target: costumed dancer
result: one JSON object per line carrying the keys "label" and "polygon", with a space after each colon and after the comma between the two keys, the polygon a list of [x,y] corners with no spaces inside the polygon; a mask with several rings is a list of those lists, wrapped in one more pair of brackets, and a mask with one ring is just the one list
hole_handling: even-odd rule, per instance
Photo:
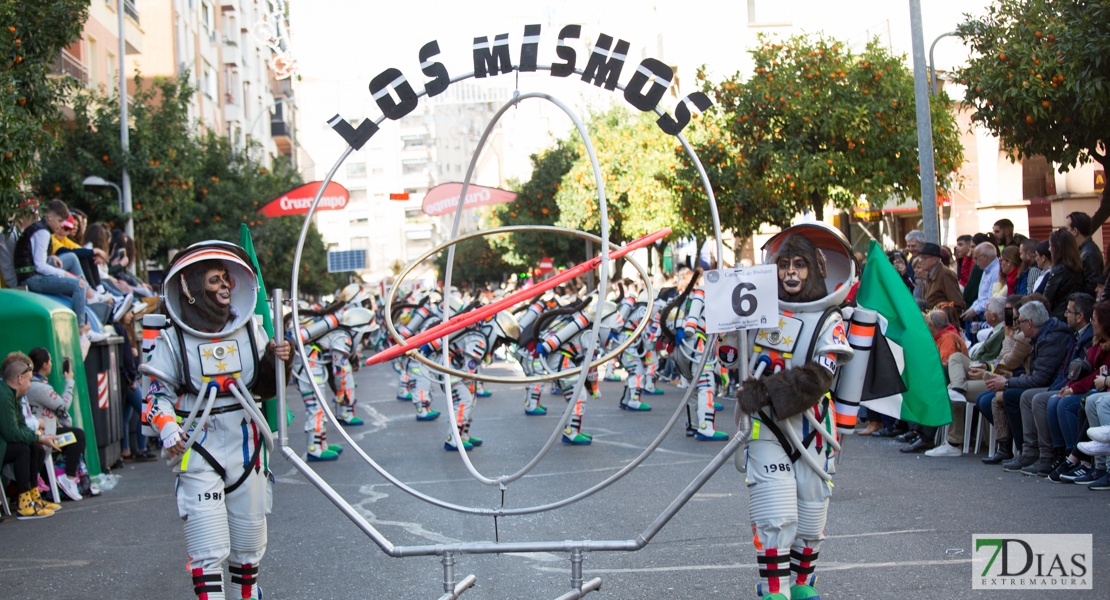
{"label": "costumed dancer", "polygon": [[239,247],[226,242],[212,241],[197,243],[178,253],[170,262],[160,300],[173,325],[161,315],[150,315],[152,336],[144,336],[144,348],[149,348],[140,370],[147,379],[144,420],[161,441],[163,452],[177,476],[176,493],[179,516],[183,519],[189,570],[197,597],[204,600],[225,600],[223,569],[227,563],[230,573],[229,598],[262,598],[258,585],[259,564],[265,552],[267,539],[266,515],[270,512],[273,479],[268,469],[268,454],[272,450],[273,438],[256,399],[276,396],[276,359],[289,360],[292,349],[287,341],[276,344],[268,339],[255,312],[258,278],[246,253]]}
{"label": "costumed dancer", "polygon": [[[634,411],[650,411],[652,406],[640,401],[642,392],[646,385],[646,374],[643,358],[645,352],[643,346],[643,337],[626,348],[620,355],[621,366],[626,370],[627,376],[625,388],[619,405],[622,409]],[[623,327],[617,336],[617,345],[621,344],[635,333],[641,319],[650,318],[647,305],[642,302],[637,301],[635,296],[628,294],[621,302],[618,311],[623,322]]]}
{"label": "costumed dancer", "polygon": [[[437,419],[441,412],[431,409],[433,387],[424,366],[420,362],[405,354],[398,359],[402,366],[400,375],[402,389],[406,391],[407,397],[399,391],[397,400],[412,400],[415,409],[417,421],[431,421]],[[439,304],[432,301],[431,295],[426,295],[419,304],[412,308],[412,315],[407,324],[398,326],[398,331],[404,338],[408,338],[438,324],[441,320]],[[461,307],[457,300],[452,299],[453,311]]]}
{"label": "costumed dancer", "polygon": [[[605,301],[600,309],[592,302],[597,295],[591,295],[567,307],[549,311],[536,320],[534,337],[543,341],[537,345],[537,352],[545,358],[544,366],[552,373],[569,370],[587,364],[600,355],[601,349],[596,347],[593,357],[588,360],[585,353],[592,330],[591,326],[595,317],[603,319],[599,335],[600,339],[606,339],[618,313],[616,305]],[[587,397],[598,398],[597,370],[589,368],[588,372],[565,376],[557,380],[566,400],[575,404],[562,435],[562,441],[567,444],[578,445],[590,445],[593,435],[581,431]],[[582,376],[586,376],[586,382],[577,398],[573,397],[575,387]],[[545,326],[553,321],[553,325],[544,332]]]}
{"label": "costumed dancer", "polygon": [[359,359],[354,349],[354,341],[369,330],[373,315],[369,310],[360,306],[350,306],[343,310],[339,326],[320,337],[315,346],[324,349],[331,366],[330,386],[335,394],[336,411],[335,416],[340,423],[347,426],[360,426],[364,424],[361,418],[357,417],[355,413],[356,398],[352,364]]}
{"label": "costumed dancer", "polygon": [[[533,326],[537,318],[546,310],[553,310],[560,307],[552,292],[548,292],[519,313],[518,321],[521,332],[513,357],[518,361],[526,377],[530,377],[543,374],[542,358],[536,351],[536,341],[533,335],[534,330]],[[537,416],[546,414],[547,410],[540,402],[542,396],[543,382],[536,382],[528,385],[525,389],[524,411],[526,415]]]}
{"label": "costumed dancer", "polygon": [[659,312],[667,303],[657,297],[653,300],[649,299],[645,289],[641,294],[642,302],[649,307],[649,324],[642,334],[644,351],[642,359],[644,366],[644,376],[642,394],[655,395],[663,395],[665,391],[655,386],[655,377],[658,365],[657,340],[659,332]]}
{"label": "costumed dancer", "polygon": [[[737,419],[750,415],[752,428],[746,458],[750,516],[761,581],[756,592],[766,600],[816,599],[814,567],[822,544],[835,461],[834,449],[839,449],[837,427],[854,425],[855,408],[830,401],[839,369],[854,357],[846,337],[841,307],[857,275],[849,247],[839,232],[818,223],[793,226],[771,239],[765,248],[778,273],[779,320],[775,326],[746,332],[754,353],[748,365],[727,365],[750,369],[753,378],[743,382],[739,392]],[[726,336],[729,345],[737,343],[739,333]]]}

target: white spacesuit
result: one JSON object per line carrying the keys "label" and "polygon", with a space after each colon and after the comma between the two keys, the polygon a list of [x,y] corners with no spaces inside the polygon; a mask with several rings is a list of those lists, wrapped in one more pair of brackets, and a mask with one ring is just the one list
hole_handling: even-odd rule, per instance
{"label": "white spacesuit", "polygon": [[[619,405],[622,409],[634,411],[650,411],[652,406],[640,401],[643,391],[649,386],[646,366],[644,360],[648,352],[642,338],[628,346],[620,355],[621,366],[627,371],[626,385]],[[633,335],[641,320],[645,318],[651,319],[649,306],[645,301],[637,301],[630,293],[622,299],[618,309],[619,321],[623,324],[616,336],[616,344],[620,345]]]}
{"label": "white spacesuit", "polygon": [[[537,333],[537,351],[544,359],[543,365],[549,373],[565,371],[584,365],[600,356],[601,348],[595,348],[594,355],[587,360],[586,352],[592,331],[593,318],[601,318],[600,340],[606,339],[618,317],[618,307],[610,302],[604,302],[600,308],[594,305],[595,296],[591,296],[567,307],[550,311],[535,322],[534,327]],[[589,445],[592,441],[592,435],[582,431],[582,423],[588,397],[599,397],[596,368],[584,373],[564,376],[556,380],[567,402],[573,402],[574,406],[563,433],[562,442],[574,445]],[[587,379],[577,398],[573,397],[575,386],[584,374]]]}
{"label": "white spacesuit", "polygon": [[[189,569],[198,599],[224,600],[223,567],[228,562],[231,575],[230,598],[259,598],[258,565],[267,547],[266,515],[270,512],[273,480],[267,466],[273,440],[256,398],[276,395],[275,349],[254,314],[258,279],[244,250],[229,243],[212,241],[195,244],[178,253],[168,266],[161,301],[173,324],[165,324],[163,315],[149,315],[155,334],[144,340],[145,355],[140,370],[146,379],[144,420],[156,432],[177,475],[176,493],[179,516],[183,519]],[[288,342],[281,344],[281,354],[288,356]]]}
{"label": "white spacesuit", "polygon": [[[747,368],[754,378],[744,381],[738,397],[738,415],[750,415],[752,429],[746,457],[750,497],[749,510],[761,581],[757,589],[762,598],[776,600],[817,598],[813,573],[823,538],[835,456],[837,426],[853,423],[856,415],[839,415],[830,400],[839,369],[853,358],[840,306],[856,279],[855,263],[846,242],[838,232],[819,223],[798,225],[775,236],[764,248],[770,264],[778,265],[780,318],[773,326],[745,332],[753,352],[748,366],[734,363],[725,366]],[[724,346],[737,347],[738,334],[725,335]]]}
{"label": "white spacesuit", "polygon": [[[662,312],[666,318],[664,325],[675,327],[672,334],[675,349],[671,354],[681,375],[695,384],[696,392],[693,410],[687,404],[687,435],[701,441],[727,441],[729,435],[716,429],[715,419],[718,408],[716,401],[717,391],[721,384],[717,356],[712,354],[707,360],[700,373],[693,373],[710,343],[705,333],[704,300],[704,289],[696,286],[698,271],[685,290],[671,302]],[[696,415],[696,422],[692,417],[691,412]]]}
{"label": "white spacesuit", "polygon": [[[521,332],[514,355],[521,367],[526,377],[530,377],[543,374],[544,370],[541,357],[536,351],[536,345],[538,341],[533,339],[533,325],[538,317],[546,310],[552,310],[560,307],[553,293],[549,292],[518,313],[518,322]],[[546,414],[547,410],[540,402],[543,386],[542,382],[534,382],[525,387],[524,411],[526,415],[537,416]]]}

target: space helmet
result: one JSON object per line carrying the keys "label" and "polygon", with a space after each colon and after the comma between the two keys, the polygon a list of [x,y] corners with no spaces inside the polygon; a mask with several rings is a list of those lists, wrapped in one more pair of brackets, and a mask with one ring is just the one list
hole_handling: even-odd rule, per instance
{"label": "space helmet", "polygon": [[764,264],[769,264],[785,240],[792,234],[798,234],[812,242],[823,255],[826,267],[825,284],[827,294],[824,298],[802,303],[779,301],[780,309],[791,312],[820,312],[830,307],[843,304],[858,278],[858,268],[849,243],[840,230],[821,222],[808,222],[792,226],[775,235],[763,245]]}
{"label": "space helmet", "polygon": [[[190,335],[207,339],[223,337],[245,325],[253,316],[257,302],[258,278],[250,258],[242,248],[229,242],[210,240],[194,244],[178,252],[168,264],[161,293],[161,300],[174,325]],[[182,316],[181,296],[183,273],[186,268],[201,262],[210,260],[217,261],[228,271],[231,282],[231,292],[232,322],[219,332],[210,333],[197,330],[183,321]],[[200,290],[186,290],[191,294],[204,293]]]}

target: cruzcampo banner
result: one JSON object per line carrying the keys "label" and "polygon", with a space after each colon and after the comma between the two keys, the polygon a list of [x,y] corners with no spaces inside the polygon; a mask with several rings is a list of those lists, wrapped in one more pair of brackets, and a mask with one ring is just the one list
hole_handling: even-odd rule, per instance
{"label": "cruzcampo banner", "polygon": [[898,370],[907,390],[900,394],[862,401],[863,406],[891,417],[927,426],[942,426],[953,422],[946,383],[938,350],[917,304],[898,273],[876,242],[872,241],[856,299],[859,306],[877,311],[885,321],[885,328],[880,327],[896,360]]}

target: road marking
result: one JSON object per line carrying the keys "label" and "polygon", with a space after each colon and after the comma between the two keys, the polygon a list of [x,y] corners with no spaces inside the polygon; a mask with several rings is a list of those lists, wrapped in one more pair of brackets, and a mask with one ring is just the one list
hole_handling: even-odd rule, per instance
{"label": "road marking", "polygon": [[[665,567],[633,568],[589,569],[589,575],[608,573],[612,574],[653,573],[687,571],[717,570],[740,569],[754,570],[758,568],[757,564],[741,563],[715,565],[685,565]],[[960,565],[970,563],[971,559],[947,560],[897,561],[870,563],[846,563],[822,562],[820,571],[829,571],[863,569],[944,565]],[[562,573],[566,572],[566,568],[533,566],[533,568],[540,571]]]}
{"label": "road marking", "polygon": [[837,539],[860,537],[868,537],[875,536],[894,535],[912,533],[920,533],[935,532],[935,529],[911,529],[907,530],[903,530],[882,532],[863,533],[855,534],[833,535],[825,536],[829,539],[839,538]]}
{"label": "road marking", "polygon": [[77,567],[84,567],[89,565],[91,561],[85,560],[36,559],[29,559],[0,559],[0,564],[6,563],[23,562],[31,563],[26,566],[20,567],[16,567],[0,568],[0,573],[27,570],[35,570],[48,568]]}

